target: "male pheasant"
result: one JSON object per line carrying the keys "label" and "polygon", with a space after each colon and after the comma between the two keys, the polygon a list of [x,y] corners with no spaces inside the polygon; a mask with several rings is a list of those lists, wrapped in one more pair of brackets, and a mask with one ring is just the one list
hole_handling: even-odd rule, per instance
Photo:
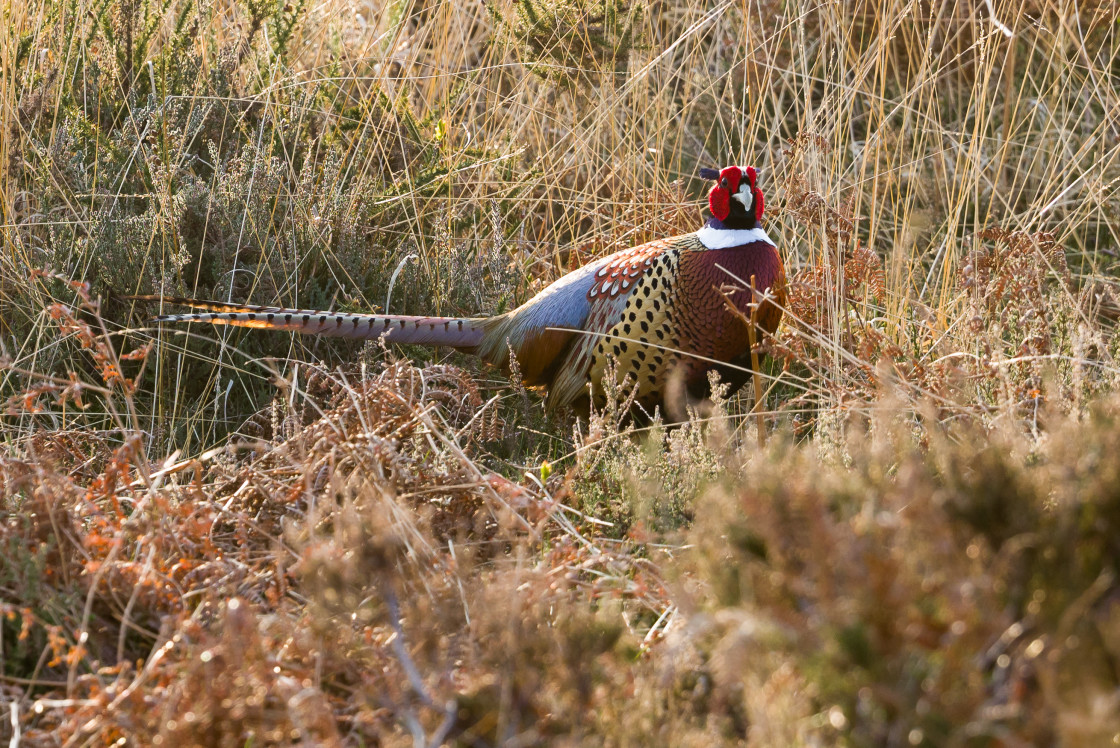
{"label": "male pheasant", "polygon": [[549,407],[586,404],[588,397],[600,398],[608,359],[616,359],[618,377],[629,375],[637,388],[636,401],[648,408],[664,401],[672,380],[679,376],[694,397],[706,394],[708,370],[717,369],[723,379],[737,386],[750,378],[750,334],[742,318],[729,310],[725,298],[745,316],[751,316],[751,280],[759,294],[770,292],[756,313],[757,327],[773,334],[780,321],[785,300],[783,264],[775,246],[759,223],[765,206],[754,167],[729,166],[719,171],[704,168],[700,175],[717,182],[708,195],[712,217],[695,233],[654,241],[606,256],[567,274],[512,311],[492,317],[469,318],[337,313],[168,298],[162,300],[207,311],[156,317],[156,322],[202,322],[361,339],[385,338],[388,342],[453,347],[507,369],[511,350],[526,384],[547,389]]}

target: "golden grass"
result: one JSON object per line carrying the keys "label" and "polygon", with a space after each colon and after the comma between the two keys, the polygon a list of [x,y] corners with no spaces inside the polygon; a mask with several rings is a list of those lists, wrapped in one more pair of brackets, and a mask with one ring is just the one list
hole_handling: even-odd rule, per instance
{"label": "golden grass", "polygon": [[[0,8],[0,375],[1,539],[0,707],[10,710],[0,734],[23,745],[441,744],[1032,744],[1098,745],[1118,734],[1116,477],[1120,216],[1120,15],[1114,3],[1072,0],[928,2],[532,3],[544,25],[517,20],[518,3],[154,3],[30,2]],[[772,439],[761,449],[748,395],[722,396],[683,428],[630,430],[616,402],[580,425],[544,418],[537,395],[472,364],[277,335],[153,330],[121,294],[150,293],[406,313],[485,313],[509,306],[595,254],[695,227],[701,219],[699,166],[759,165],[770,234],[779,240],[792,283],[785,325],[767,347],[762,411]],[[610,30],[634,27],[632,49]]]}

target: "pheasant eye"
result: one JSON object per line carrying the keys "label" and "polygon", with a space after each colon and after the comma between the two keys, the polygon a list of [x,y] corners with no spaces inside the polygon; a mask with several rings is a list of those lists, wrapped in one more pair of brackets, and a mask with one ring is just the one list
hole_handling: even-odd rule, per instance
{"label": "pheasant eye", "polygon": [[728,181],[726,178],[722,178],[724,179],[721,179],[721,187],[726,190],[730,186],[728,185]]}

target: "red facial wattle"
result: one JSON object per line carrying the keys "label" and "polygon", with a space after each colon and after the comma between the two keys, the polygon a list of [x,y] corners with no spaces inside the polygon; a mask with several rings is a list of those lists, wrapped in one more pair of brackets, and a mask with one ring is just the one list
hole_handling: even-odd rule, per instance
{"label": "red facial wattle", "polygon": [[709,205],[712,215],[718,220],[723,221],[727,219],[730,213],[730,199],[728,191],[717,185],[713,187],[709,194]]}
{"label": "red facial wattle", "polygon": [[762,192],[757,186],[757,174],[756,170],[752,165],[746,168],[746,173],[756,205],[756,220],[761,219],[764,211],[764,198]]}

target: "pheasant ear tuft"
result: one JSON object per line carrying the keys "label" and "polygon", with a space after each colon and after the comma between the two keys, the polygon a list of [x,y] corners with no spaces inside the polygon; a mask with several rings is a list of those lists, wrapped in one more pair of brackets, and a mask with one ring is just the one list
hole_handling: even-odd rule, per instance
{"label": "pheasant ear tuft", "polygon": [[719,170],[705,167],[699,170],[699,175],[702,179],[709,180],[718,180],[720,176]]}

